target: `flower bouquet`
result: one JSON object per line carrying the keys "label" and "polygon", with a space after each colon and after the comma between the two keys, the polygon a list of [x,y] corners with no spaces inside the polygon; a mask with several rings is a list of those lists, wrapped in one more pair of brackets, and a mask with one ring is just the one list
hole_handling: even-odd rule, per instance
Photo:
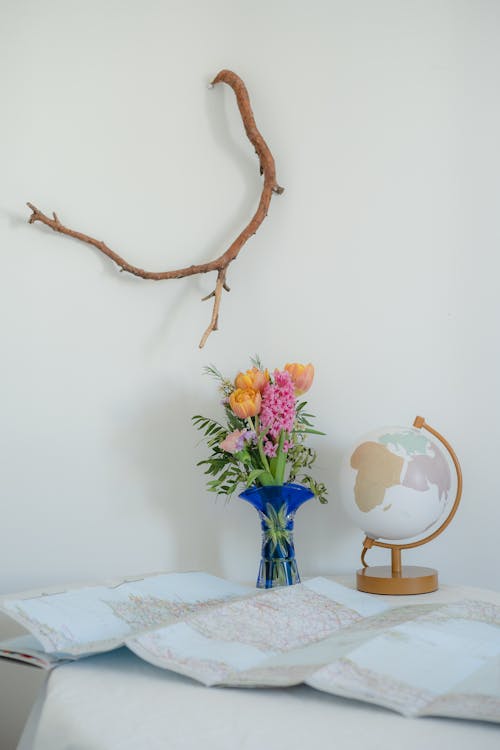
{"label": "flower bouquet", "polygon": [[314,429],[311,421],[315,417],[306,411],[307,403],[299,398],[311,387],[314,376],[314,365],[288,364],[281,370],[275,369],[272,375],[262,365],[258,358],[253,358],[253,368],[238,374],[233,382],[226,378],[212,365],[205,370],[219,382],[226,424],[198,415],[193,417],[194,425],[204,433],[204,438],[211,452],[210,456],[197,464],[205,467],[210,491],[229,498],[239,489],[243,490],[239,496],[253,505],[259,513],[263,530],[262,553],[257,586],[267,588],[278,585],[288,585],[300,582],[293,542],[293,524],[296,510],[307,500],[315,496],[323,503],[327,502],[325,485],[314,480],[308,472],[316,459],[316,452],[304,443],[309,434],[325,434]]}

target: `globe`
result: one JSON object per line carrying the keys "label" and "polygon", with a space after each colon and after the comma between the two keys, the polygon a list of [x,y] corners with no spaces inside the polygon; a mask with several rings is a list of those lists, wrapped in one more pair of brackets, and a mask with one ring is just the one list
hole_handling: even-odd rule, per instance
{"label": "globe", "polygon": [[379,428],[358,439],[343,461],[340,475],[341,493],[343,504],[352,521],[373,539],[402,540],[418,536],[433,526],[445,513],[451,492],[452,481],[449,461],[437,442],[419,429],[399,426]]}

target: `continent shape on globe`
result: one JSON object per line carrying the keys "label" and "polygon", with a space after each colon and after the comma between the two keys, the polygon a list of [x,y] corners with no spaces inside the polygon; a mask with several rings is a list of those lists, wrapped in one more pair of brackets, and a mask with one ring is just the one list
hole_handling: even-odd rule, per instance
{"label": "continent shape on globe", "polygon": [[449,464],[438,446],[418,429],[396,427],[378,430],[362,439],[350,454],[347,467],[343,470],[344,503],[351,517],[366,533],[375,538],[401,539],[420,534],[435,523],[442,513],[450,494],[451,484],[451,474]]}

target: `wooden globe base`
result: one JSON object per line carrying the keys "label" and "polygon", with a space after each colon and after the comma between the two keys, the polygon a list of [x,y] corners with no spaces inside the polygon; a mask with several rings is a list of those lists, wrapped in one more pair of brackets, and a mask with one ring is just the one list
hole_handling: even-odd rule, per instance
{"label": "wooden globe base", "polygon": [[400,572],[394,572],[391,566],[371,566],[357,570],[357,589],[367,593],[386,595],[408,595],[428,593],[438,589],[438,573],[435,569],[417,566],[401,566]]}

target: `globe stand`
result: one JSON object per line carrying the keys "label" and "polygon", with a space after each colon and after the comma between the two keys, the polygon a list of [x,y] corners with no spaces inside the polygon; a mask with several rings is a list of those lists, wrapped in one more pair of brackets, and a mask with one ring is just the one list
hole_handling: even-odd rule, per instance
{"label": "globe stand", "polygon": [[[406,595],[428,593],[438,589],[438,571],[432,568],[416,566],[401,566],[401,549],[394,545],[391,550],[392,566],[367,566],[357,571],[357,586],[358,590],[369,593],[391,595]],[[374,540],[367,537],[364,543],[364,550],[372,548]]]}
{"label": "globe stand", "polygon": [[[460,501],[462,490],[462,473],[457,457],[450,445],[436,430],[427,425],[424,418],[417,416],[414,422],[413,426],[418,429],[424,428],[438,439],[444,446],[452,459],[457,475],[457,488],[455,500],[449,514],[443,523],[431,534],[420,540],[407,544],[392,544],[385,542],[381,542],[368,536],[364,539],[361,560],[363,567],[357,571],[357,589],[368,593],[388,595],[409,595],[427,593],[438,590],[438,573],[436,569],[416,566],[405,566],[401,564],[401,550],[420,546],[430,541],[439,535],[449,525],[457,510]],[[374,546],[391,549],[391,566],[377,566],[369,567],[365,561],[366,552]]]}

